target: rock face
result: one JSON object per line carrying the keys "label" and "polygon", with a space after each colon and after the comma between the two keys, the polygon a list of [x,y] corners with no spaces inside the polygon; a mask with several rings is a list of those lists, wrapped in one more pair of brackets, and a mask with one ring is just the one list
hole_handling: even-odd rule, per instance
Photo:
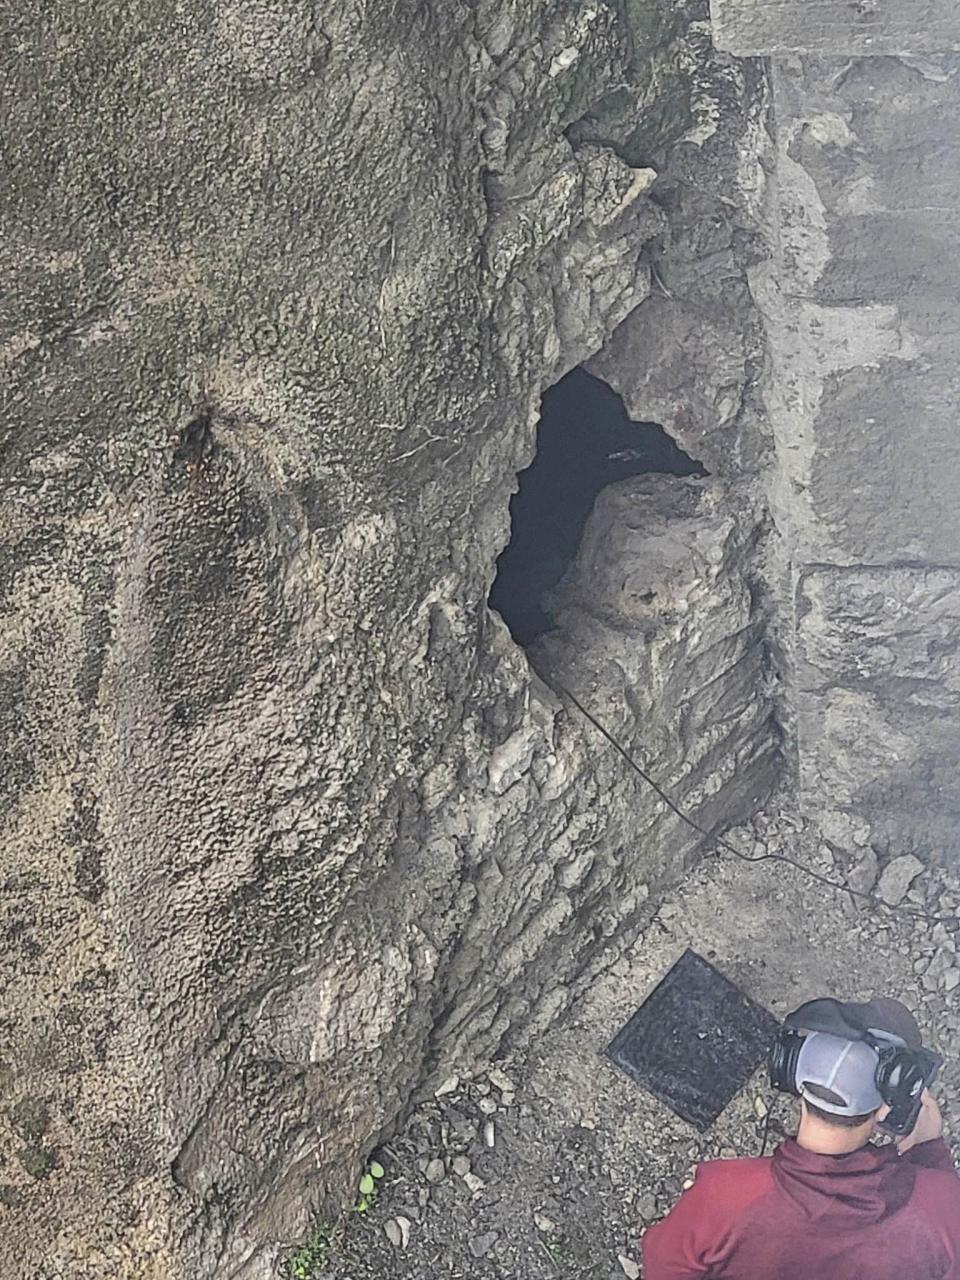
{"label": "rock face", "polygon": [[[558,589],[554,609],[559,626],[533,650],[533,662],[554,680],[577,685],[640,763],[647,766],[707,831],[728,822],[733,812],[751,813],[772,788],[778,775],[779,741],[773,720],[764,637],[765,619],[751,588],[759,561],[756,512],[733,513],[729,494],[716,482],[650,476],[613,485],[599,497],[576,563]],[[688,830],[671,814],[665,814],[652,793],[635,782],[633,835],[640,847],[679,857],[689,843]]]}
{"label": "rock face", "polygon": [[[327,1202],[349,1196],[358,1160],[422,1084],[451,1063],[491,1053],[509,1033],[533,1034],[628,940],[695,847],[690,835],[637,801],[636,780],[532,672],[485,604],[517,469],[528,460],[540,391],[591,354],[651,291],[650,247],[668,237],[671,214],[653,200],[658,165],[678,165],[677,192],[722,113],[702,74],[703,14],[672,4],[432,3],[294,5],[204,0],[128,11],[110,4],[43,11],[6,0],[0,11],[18,55],[0,68],[9,151],[3,208],[0,694],[4,911],[0,1268],[5,1276],[75,1280],[264,1277]],[[629,664],[621,689],[644,708],[643,738],[709,823],[737,819],[771,781],[776,742],[762,739],[766,700],[753,689],[758,612],[746,576],[720,581],[754,536],[746,501],[729,517],[716,495],[682,487],[639,492],[654,521],[628,538],[669,553],[649,582],[673,593],[677,615],[660,623],[630,596],[607,602],[613,627],[626,606],[632,630],[617,650],[604,632],[587,666],[566,671],[582,693],[597,653]],[[722,721],[686,780],[683,747],[713,699]],[[736,337],[730,374],[704,373],[698,404],[743,390]],[[721,744],[742,718],[752,735],[720,769]],[[697,709],[685,707],[682,662],[696,667]]]}
{"label": "rock face", "polygon": [[[776,784],[783,742],[805,803],[833,847],[851,846],[860,882],[909,893],[906,871],[955,848],[960,532],[956,507],[956,169],[949,126],[958,107],[952,11],[937,2],[905,34],[906,5],[872,4],[871,32],[848,12],[827,44],[829,4],[715,2],[716,32],[733,53],[771,55],[769,67],[714,51],[703,5],[670,0],[406,0],[297,6],[266,0],[34,7],[0,0],[15,56],[0,65],[9,158],[3,200],[0,468],[0,845],[4,906],[0,1073],[0,1272],[17,1280],[267,1280],[290,1244],[353,1191],[360,1160],[421,1090],[544,1027],[636,937],[666,887],[702,849],[561,692],[571,689],[709,830],[746,819]],[[517,471],[529,461],[541,391],[582,361],[619,392],[633,418],[658,422],[711,473],[703,480],[637,478],[602,493],[553,606],[558,625],[527,657],[485,606]]]}
{"label": "rock face", "polygon": [[[790,735],[804,804],[810,814],[834,825],[845,818],[868,822],[870,839],[883,860],[909,851],[930,862],[960,853],[960,721],[957,599],[960,565],[960,517],[955,497],[960,455],[955,419],[960,361],[956,257],[960,177],[952,137],[960,96],[955,49],[959,30],[955,6],[934,4],[849,6],[740,4],[738,0],[716,0],[715,13],[726,44],[742,53],[769,52],[775,127],[770,216],[775,252],[751,277],[765,319],[770,363],[764,389],[776,448],[770,495],[777,529],[785,645],[792,655]],[[786,57],[814,47],[830,57]],[[830,39],[819,21],[831,12]],[[796,27],[802,10],[805,37]]]}

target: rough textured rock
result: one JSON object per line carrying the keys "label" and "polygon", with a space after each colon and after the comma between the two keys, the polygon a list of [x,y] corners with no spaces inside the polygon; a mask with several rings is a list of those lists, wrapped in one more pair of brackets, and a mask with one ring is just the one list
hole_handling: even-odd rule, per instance
{"label": "rough textured rock", "polygon": [[[484,604],[541,389],[591,353],[650,291],[649,242],[667,229],[649,164],[608,144],[596,122],[612,95],[665,146],[711,115],[698,81],[687,7],[608,3],[353,3],[302,8],[237,0],[156,3],[147,11],[66,3],[54,15],[7,1],[0,9],[16,54],[0,67],[9,153],[2,207],[0,750],[5,781],[0,837],[5,902],[0,1263],[4,1276],[80,1280],[264,1277],[328,1199],[348,1195],[359,1157],[424,1083],[456,1058],[490,1052],[517,1026],[535,1033],[605,964],[692,852],[688,836],[651,817],[642,849],[624,833],[635,822],[636,783],[537,679]],[[711,652],[679,632],[708,699],[733,699],[717,741],[762,707],[738,681],[710,686],[709,670],[738,665],[731,618],[755,625],[743,579],[736,579]],[[718,515],[684,534],[684,591],[737,540]],[[694,776],[711,823],[728,813],[713,763]],[[672,751],[682,676],[675,670],[664,737]],[[675,622],[661,651],[679,661]],[[773,762],[758,736],[746,755]]]}
{"label": "rough textured rock", "polygon": [[[698,113],[681,139],[652,153],[662,172],[656,195],[667,214],[667,225],[651,251],[655,281],[649,296],[636,308],[589,363],[589,369],[616,387],[633,419],[659,422],[691,456],[701,460],[710,472],[736,477],[741,488],[758,479],[770,445],[757,390],[763,359],[762,320],[750,294],[748,269],[767,255],[762,222],[765,181],[761,164],[765,114],[763,83],[758,67],[711,51],[709,28],[695,22],[688,38],[689,56],[695,60]],[[631,138],[631,120],[619,130],[626,141]]]}
{"label": "rough textured rock", "polygon": [[894,859],[885,867],[877,887],[878,896],[887,903],[895,905],[901,902],[912,884],[924,869],[924,864],[912,855],[906,854]]}
{"label": "rough textured rock", "polygon": [[[353,1188],[358,1162],[418,1094],[481,1057],[539,1033],[620,955],[700,848],[549,681],[568,685],[710,829],[747,817],[776,781],[782,744],[825,838],[865,884],[906,849],[924,862],[957,850],[958,626],[956,219],[958,184],[950,130],[960,82],[942,6],[905,42],[901,8],[870,7],[901,57],[866,57],[860,18],[845,11],[825,58],[801,56],[794,5],[716,3],[717,26],[733,49],[774,55],[768,69],[715,52],[703,4],[654,0],[285,5],[232,0],[157,3],[144,13],[66,3],[50,14],[0,0],[15,55],[0,65],[9,155],[1,212],[0,851],[5,913],[0,1063],[0,1270],[17,1280],[267,1280],[287,1245]],[[637,479],[602,493],[555,605],[558,626],[527,659],[485,605],[517,472],[529,459],[541,390],[587,358],[638,419],[655,419],[711,472],[705,481]],[[929,990],[956,982],[940,964]]]}
{"label": "rough textured rock", "polygon": [[[718,482],[651,477],[622,482],[603,491],[591,516],[576,563],[558,589],[553,607],[558,625],[532,652],[535,665],[566,683],[577,683],[584,698],[647,768],[654,762],[659,782],[682,800],[702,828],[709,831],[737,812],[749,814],[771,790],[778,775],[779,749],[764,648],[764,618],[751,587],[758,564],[758,525],[755,512],[733,513],[729,496]],[[642,847],[657,848],[657,859],[682,856],[688,833],[679,819],[665,812],[651,792],[634,780],[633,830]]]}
{"label": "rough textured rock", "polygon": [[[672,664],[666,659],[632,674],[638,688],[651,690],[652,699],[636,727],[646,760],[674,750],[708,777],[730,745],[714,750],[715,722],[736,726],[734,756],[742,747],[744,768],[730,789],[745,805],[751,792],[763,793],[769,751],[778,738],[771,721],[790,722],[791,710],[779,680],[778,619],[766,581],[769,546],[764,477],[771,460],[769,431],[759,390],[764,360],[763,320],[750,294],[750,271],[769,256],[764,236],[766,181],[761,161],[766,147],[766,96],[760,66],[719,55],[710,47],[710,30],[695,21],[685,35],[697,68],[695,102],[700,105],[685,134],[652,161],[662,169],[658,191],[667,215],[667,228],[656,244],[652,293],[627,318],[588,366],[617,389],[634,419],[660,421],[690,455],[702,460],[714,479],[690,490],[665,481],[641,488],[622,514],[623,531],[608,513],[600,517],[599,545],[609,542],[605,563],[614,575],[617,556],[623,556],[622,579],[662,571],[661,551],[668,543],[686,547],[696,565],[705,556],[711,566],[689,606],[725,657],[713,671],[706,655],[688,665],[685,644],[674,635],[665,646],[678,642],[676,670],[691,682],[682,705],[701,704],[688,725],[676,724],[672,749],[661,738],[644,744],[642,724],[671,717],[659,699],[658,675]],[[607,577],[598,565],[582,575],[580,597],[595,614]],[[571,655],[589,650],[589,638],[578,627],[568,641]],[[663,532],[648,543],[644,507]],[[593,573],[601,586],[597,599],[589,603]],[[706,693],[698,688],[698,674],[709,672]],[[658,584],[651,613],[654,617],[663,595]],[[701,495],[691,509],[690,493]]]}

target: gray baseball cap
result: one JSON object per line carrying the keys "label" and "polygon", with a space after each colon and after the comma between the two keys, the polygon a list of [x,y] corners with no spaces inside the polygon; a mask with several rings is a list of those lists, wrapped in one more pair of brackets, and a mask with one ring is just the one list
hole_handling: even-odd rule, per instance
{"label": "gray baseball cap", "polygon": [[[876,1080],[879,1056],[867,1043],[844,1038],[823,1032],[812,1032],[804,1037],[797,1062],[796,1079],[801,1096],[817,1107],[832,1114],[854,1116],[865,1115],[879,1109],[884,1101],[878,1090]],[[809,1089],[810,1084],[835,1096],[840,1101],[832,1102]]]}

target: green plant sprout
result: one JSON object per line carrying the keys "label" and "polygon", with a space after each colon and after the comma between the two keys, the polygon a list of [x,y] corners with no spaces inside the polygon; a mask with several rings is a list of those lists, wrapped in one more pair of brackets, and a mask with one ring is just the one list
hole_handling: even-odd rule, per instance
{"label": "green plant sprout", "polygon": [[326,1267],[336,1232],[336,1226],[325,1222],[318,1224],[311,1236],[296,1251],[287,1262],[287,1271],[292,1280],[309,1280]]}
{"label": "green plant sprout", "polygon": [[375,1203],[377,1195],[377,1181],[383,1178],[385,1172],[383,1167],[378,1161],[371,1161],[367,1170],[361,1178],[358,1187],[358,1198],[353,1210],[356,1213],[364,1213]]}
{"label": "green plant sprout", "polygon": [[562,1250],[562,1243],[558,1240],[546,1241],[541,1237],[539,1242],[545,1254],[556,1269],[561,1270]]}
{"label": "green plant sprout", "polygon": [[[317,1225],[312,1234],[292,1255],[286,1262],[286,1273],[290,1280],[312,1280],[327,1268],[331,1253],[338,1245],[344,1228],[343,1217],[336,1223],[321,1222]],[[378,1181],[384,1177],[385,1170],[379,1162],[372,1160],[358,1183],[358,1197],[352,1213],[365,1213],[376,1201]]]}

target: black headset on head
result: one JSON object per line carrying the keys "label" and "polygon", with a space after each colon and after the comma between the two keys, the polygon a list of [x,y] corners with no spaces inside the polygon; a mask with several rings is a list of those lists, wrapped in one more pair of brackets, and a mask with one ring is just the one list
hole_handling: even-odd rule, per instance
{"label": "black headset on head", "polygon": [[798,1060],[805,1035],[810,1032],[821,1032],[849,1040],[866,1042],[878,1055],[876,1078],[877,1090],[890,1111],[882,1123],[884,1128],[897,1135],[909,1134],[915,1126],[922,1104],[922,1094],[935,1080],[942,1062],[940,1056],[923,1047],[913,1048],[889,1040],[862,1025],[849,1006],[833,999],[825,998],[808,1002],[786,1018],[770,1050],[768,1061],[771,1085],[778,1090],[799,1096],[801,1082],[797,1078]]}

